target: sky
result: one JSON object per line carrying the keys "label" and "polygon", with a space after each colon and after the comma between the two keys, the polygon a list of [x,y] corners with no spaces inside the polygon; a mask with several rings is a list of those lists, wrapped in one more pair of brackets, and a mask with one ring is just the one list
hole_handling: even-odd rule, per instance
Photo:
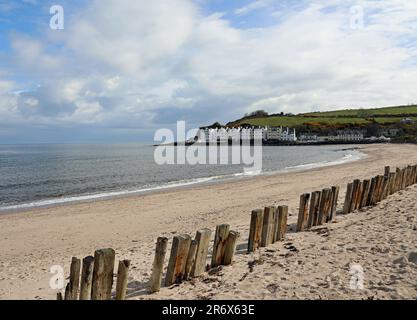
{"label": "sky", "polygon": [[[302,112],[410,104],[417,102],[417,1],[399,0],[328,1],[282,0],[61,0],[0,0],[0,143],[35,143],[152,142],[155,131],[162,128],[175,128],[176,121],[185,120],[188,128],[195,128],[217,122],[226,123],[258,109],[274,112],[298,113]],[[54,4],[63,7],[63,29],[50,28],[50,20],[55,18],[50,9]]]}

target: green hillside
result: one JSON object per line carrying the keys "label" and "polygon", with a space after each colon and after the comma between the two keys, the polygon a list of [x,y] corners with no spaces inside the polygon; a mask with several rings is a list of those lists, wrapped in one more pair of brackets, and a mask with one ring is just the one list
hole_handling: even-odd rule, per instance
{"label": "green hillside", "polygon": [[254,116],[248,116],[228,124],[228,126],[236,126],[245,124],[259,126],[286,126],[290,127],[307,126],[341,127],[348,126],[364,126],[375,123],[382,125],[390,125],[398,123],[406,117],[410,118],[417,122],[417,105],[405,106],[367,109],[351,109],[323,112],[317,112],[294,115],[284,115]]}

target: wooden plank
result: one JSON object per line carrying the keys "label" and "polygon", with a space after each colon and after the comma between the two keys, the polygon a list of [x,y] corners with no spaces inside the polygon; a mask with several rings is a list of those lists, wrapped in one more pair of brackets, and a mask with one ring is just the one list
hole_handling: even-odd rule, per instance
{"label": "wooden plank", "polygon": [[189,249],[191,242],[191,237],[188,235],[176,235],[173,239],[166,277],[165,280],[165,286],[170,286],[175,283],[181,283],[185,272],[185,267]]}
{"label": "wooden plank", "polygon": [[230,227],[228,224],[217,225],[216,230],[214,242],[211,265],[212,268],[221,265],[223,260],[226,242],[229,233]]}
{"label": "wooden plank", "polygon": [[225,252],[223,261],[223,265],[228,265],[232,264],[234,255],[236,250],[237,241],[238,241],[240,237],[240,233],[235,231],[230,231],[228,235],[228,237],[226,241]]}
{"label": "wooden plank", "polygon": [[283,241],[285,238],[287,230],[288,210],[288,206],[278,206],[278,211],[277,209],[278,215],[278,219],[277,238],[276,236],[277,241]]}
{"label": "wooden plank", "polygon": [[274,218],[276,210],[276,208],[272,206],[268,207],[265,207],[264,212],[263,218],[263,222],[261,238],[261,247],[266,247],[273,243],[273,239],[274,233],[273,235],[274,227]]}
{"label": "wooden plank", "polygon": [[168,242],[168,238],[164,237],[158,237],[156,244],[155,253],[152,270],[152,273],[150,283],[149,293],[154,293],[160,291],[162,277],[165,258],[167,251]]}
{"label": "wooden plank", "polygon": [[93,277],[94,261],[94,257],[90,256],[88,256],[83,259],[82,264],[81,280],[80,295],[80,300],[90,300],[91,296],[92,281]]}
{"label": "wooden plank", "polygon": [[339,194],[340,188],[339,186],[332,186],[331,191],[332,189],[332,193],[330,214],[327,222],[331,222],[336,216],[337,207]]}
{"label": "wooden plank", "polygon": [[366,207],[371,184],[371,180],[364,180],[363,183],[363,189],[360,201],[360,208],[362,208]]}
{"label": "wooden plank", "polygon": [[70,271],[70,280],[69,278],[70,285],[69,300],[78,300],[79,289],[80,277],[81,264],[81,260],[75,257],[73,257],[71,262]]}
{"label": "wooden plank", "polygon": [[96,250],[94,256],[94,264],[92,285],[92,289],[91,300],[110,300],[111,296],[113,281],[113,276],[115,257],[115,252],[112,248],[106,249]]}
{"label": "wooden plank", "polygon": [[299,212],[297,226],[297,232],[305,231],[304,230],[307,225],[308,219],[309,206],[310,194],[305,193],[307,194],[302,194],[300,197],[299,208]]}
{"label": "wooden plank", "polygon": [[130,260],[122,260],[124,261],[119,261],[116,286],[116,300],[124,300],[126,299],[126,295],[128,280],[128,274],[130,266]]}
{"label": "wooden plank", "polygon": [[190,246],[186,263],[185,271],[184,276],[184,280],[188,280],[190,276],[192,268],[193,268],[195,262],[197,249],[198,243],[196,240],[192,240]]}
{"label": "wooden plank", "polygon": [[353,193],[353,183],[348,183],[345,198],[343,209],[343,214],[348,214],[350,209],[350,205]]}
{"label": "wooden plank", "polygon": [[192,268],[191,277],[198,277],[205,272],[206,267],[206,263],[211,235],[211,229],[202,229],[197,231],[195,239],[197,243],[197,248],[195,262]]}
{"label": "wooden plank", "polygon": [[248,243],[248,252],[253,252],[260,247],[260,243],[262,231],[263,221],[263,211],[262,209],[252,210],[251,216],[250,229]]}
{"label": "wooden plank", "polygon": [[309,210],[307,226],[307,230],[316,225],[317,225],[317,221],[319,212],[320,199],[321,195],[321,191],[313,191],[311,195],[310,205]]}

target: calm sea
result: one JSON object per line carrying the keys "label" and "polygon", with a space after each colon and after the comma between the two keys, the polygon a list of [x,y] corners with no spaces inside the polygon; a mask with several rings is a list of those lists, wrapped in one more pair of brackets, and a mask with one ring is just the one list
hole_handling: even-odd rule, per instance
{"label": "calm sea", "polygon": [[[240,179],[243,175],[243,165],[157,165],[154,161],[154,147],[136,144],[113,144],[111,145],[0,145],[0,211],[12,210],[77,201],[102,198],[134,193],[148,192],[173,187],[231,179]],[[362,155],[350,146],[321,146],[263,147],[263,174],[269,174],[277,171],[325,165],[357,159]]]}

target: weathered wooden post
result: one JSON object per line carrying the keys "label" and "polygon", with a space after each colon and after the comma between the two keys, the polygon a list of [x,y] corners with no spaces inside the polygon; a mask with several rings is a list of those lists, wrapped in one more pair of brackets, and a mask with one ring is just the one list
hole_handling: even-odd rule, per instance
{"label": "weathered wooden post", "polygon": [[377,178],[377,190],[375,198],[375,203],[379,203],[381,201],[383,189],[384,180],[384,176],[380,175]]}
{"label": "weathered wooden post", "polygon": [[193,267],[195,262],[196,254],[198,243],[196,240],[192,240],[190,246],[186,263],[184,278],[184,280],[188,280],[190,276],[192,268]]}
{"label": "weathered wooden post", "polygon": [[360,191],[360,185],[361,181],[359,179],[355,179],[353,182],[352,200],[351,201],[350,205],[349,212],[352,212],[356,210],[356,206],[358,198],[358,195]]}
{"label": "weathered wooden post", "polygon": [[227,239],[226,242],[224,257],[223,261],[223,265],[228,265],[232,264],[234,255],[235,254],[237,242],[240,237],[240,233],[235,231],[230,231]]}
{"label": "weathered wooden post", "polygon": [[273,243],[273,239],[274,233],[273,235],[274,227],[274,217],[276,212],[276,208],[272,206],[270,207],[265,207],[264,212],[263,220],[263,224],[261,238],[261,247],[266,247]]}
{"label": "weathered wooden post", "polygon": [[167,251],[168,242],[168,238],[164,237],[158,237],[156,244],[155,254],[153,263],[152,272],[150,283],[149,293],[151,294],[160,291],[162,277],[165,258]]}
{"label": "weathered wooden post", "polygon": [[369,180],[364,180],[363,183],[363,191],[361,197],[360,203],[360,207],[361,209],[365,207],[366,207],[371,184],[371,181]]}
{"label": "weathered wooden post", "polygon": [[125,300],[126,296],[127,287],[128,281],[128,274],[130,266],[130,261],[128,260],[122,260],[124,261],[119,261],[118,271],[117,275],[116,292],[116,300]]}
{"label": "weathered wooden post", "polygon": [[309,206],[310,194],[305,193],[307,194],[302,194],[300,197],[299,208],[299,212],[297,226],[297,232],[305,231],[304,230],[307,225],[308,219]]}
{"label": "weathered wooden post", "polygon": [[331,207],[330,214],[328,218],[328,222],[332,221],[336,216],[337,207],[340,188],[339,186],[332,186],[332,190],[331,195],[332,195],[331,202]]}
{"label": "weathered wooden post", "polygon": [[343,208],[343,214],[347,214],[349,213],[351,201],[353,193],[353,183],[348,183],[347,188],[346,194],[345,196],[345,200]]}
{"label": "weathered wooden post", "polygon": [[174,237],[171,249],[167,272],[164,285],[168,287],[175,283],[181,283],[184,276],[185,271],[185,267],[191,242],[191,237],[188,235],[179,235]]}
{"label": "weathered wooden post", "polygon": [[214,240],[212,259],[211,263],[211,267],[216,267],[222,264],[223,259],[224,255],[226,241],[229,233],[230,226],[227,224],[223,224],[216,227],[215,239]]}
{"label": "weathered wooden post", "polygon": [[390,174],[389,191],[389,195],[390,195],[394,194],[395,190],[396,173],[395,172],[391,172]]}
{"label": "weathered wooden post", "polygon": [[372,204],[372,198],[375,191],[376,183],[376,177],[373,177],[371,180],[370,190],[369,191],[366,203],[366,206],[371,206]]}
{"label": "weathered wooden post", "polygon": [[81,260],[75,257],[73,257],[71,262],[70,271],[69,287],[68,300],[77,300],[78,298],[79,288],[80,278]]}
{"label": "weathered wooden post", "polygon": [[251,217],[250,230],[248,242],[248,252],[253,252],[260,247],[260,243],[262,230],[263,222],[263,211],[262,209],[258,209],[252,211]]}
{"label": "weathered wooden post", "polygon": [[80,295],[80,300],[90,300],[91,296],[91,292],[93,275],[94,261],[94,257],[90,256],[88,256],[83,259],[82,264],[81,280]]}
{"label": "weathered wooden post", "polygon": [[307,229],[311,229],[310,228],[317,225],[318,216],[319,212],[320,199],[321,195],[321,191],[313,191],[311,195],[310,205],[309,212],[308,216]]}
{"label": "weathered wooden post", "polygon": [[318,218],[317,225],[321,225],[326,222],[329,209],[330,205],[331,191],[331,189],[327,188],[326,188],[322,190],[319,208],[319,213]]}
{"label": "weathered wooden post", "polygon": [[390,173],[390,166],[386,166],[384,170],[384,176],[388,178],[388,177]]}
{"label": "weathered wooden post", "polygon": [[363,191],[364,186],[363,185],[363,181],[359,181],[359,183],[357,195],[355,201],[355,210],[358,210],[360,207],[361,202],[361,198]]}
{"label": "weathered wooden post", "polygon": [[197,243],[197,248],[196,252],[195,261],[191,271],[191,277],[197,277],[204,273],[205,271],[209,245],[211,236],[211,229],[203,229],[197,231],[195,239]]}
{"label": "weathered wooden post", "polygon": [[288,210],[288,206],[278,206],[277,214],[278,214],[277,220],[278,225],[277,228],[276,241],[283,241],[285,238],[287,230]]}
{"label": "weathered wooden post", "polygon": [[96,250],[94,256],[94,265],[93,274],[92,287],[91,300],[111,300],[111,295],[113,283],[113,276],[115,257],[115,251],[111,248],[107,249]]}

